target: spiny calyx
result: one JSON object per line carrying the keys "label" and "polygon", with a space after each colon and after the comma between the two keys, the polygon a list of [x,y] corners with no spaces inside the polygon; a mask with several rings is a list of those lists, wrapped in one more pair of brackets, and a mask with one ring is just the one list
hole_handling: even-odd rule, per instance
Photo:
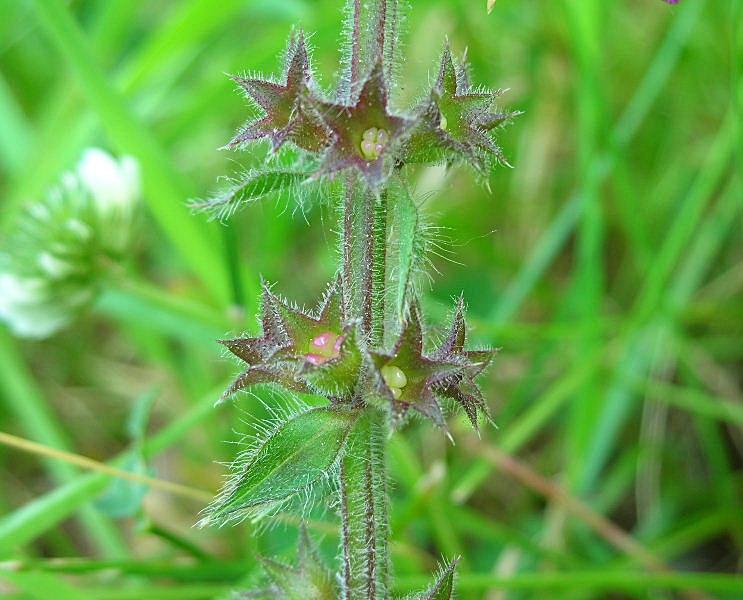
{"label": "spiny calyx", "polygon": [[333,134],[333,139],[324,156],[318,172],[322,175],[331,175],[347,168],[354,168],[360,172],[372,187],[376,187],[385,181],[391,172],[402,145],[414,121],[404,116],[397,115],[390,111],[388,104],[388,86],[381,62],[377,61],[364,82],[358,95],[350,105],[331,103],[324,103],[322,109],[323,117],[327,126]]}
{"label": "spiny calyx", "polygon": [[404,159],[410,162],[428,162],[437,158],[449,160],[464,160],[480,172],[484,173],[493,161],[508,164],[500,148],[495,142],[490,132],[520,113],[514,112],[503,113],[493,110],[495,101],[503,92],[474,87],[470,84],[465,60],[459,67],[455,63],[449,45],[443,51],[437,78],[427,98],[418,109],[418,117],[414,132],[410,135]]}
{"label": "spiny calyx", "polygon": [[453,400],[464,409],[474,426],[478,427],[478,411],[488,415],[487,407],[474,379],[488,365],[493,353],[487,350],[471,351],[464,349],[465,338],[464,307],[461,298],[457,305],[450,333],[439,347],[429,354],[424,352],[424,339],[418,306],[414,303],[410,309],[410,316],[390,353],[370,352],[378,375],[376,379],[377,391],[388,401],[392,423],[396,426],[403,422],[411,409],[430,419],[438,426],[446,428],[443,412],[439,401],[443,399]]}
{"label": "spiny calyx", "polygon": [[249,141],[268,138],[275,153],[285,142],[290,141],[299,147],[309,151],[320,151],[329,141],[329,134],[316,110],[311,94],[311,71],[306,43],[301,32],[290,39],[287,55],[287,62],[282,83],[253,77],[234,76],[233,79],[265,114],[261,117],[245,124],[240,132],[229,142],[228,147],[233,148],[240,146]]}
{"label": "spiny calyx", "polygon": [[336,600],[338,596],[338,587],[334,577],[328,568],[323,562],[315,545],[310,539],[304,524],[301,525],[299,533],[297,565],[288,565],[281,561],[271,558],[259,556],[268,584],[265,588],[234,596],[234,600],[246,599],[259,600],[275,600],[279,598],[290,600]]}
{"label": "spiny calyx", "polygon": [[276,383],[288,389],[306,392],[314,392],[334,398],[348,395],[357,383],[361,366],[361,351],[358,345],[354,323],[345,323],[342,319],[340,282],[336,281],[328,290],[315,313],[303,311],[275,295],[268,286],[264,286],[261,321],[263,333],[257,337],[243,337],[221,341],[233,354],[248,364],[248,368],[241,374],[225,393],[223,399],[240,390],[261,383]]}

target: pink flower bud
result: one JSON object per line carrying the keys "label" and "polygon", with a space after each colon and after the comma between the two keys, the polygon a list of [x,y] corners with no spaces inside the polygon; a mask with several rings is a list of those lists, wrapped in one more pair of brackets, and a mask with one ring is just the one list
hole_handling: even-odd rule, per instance
{"label": "pink flower bud", "polygon": [[312,364],[317,366],[323,364],[329,360],[336,358],[340,355],[340,349],[345,336],[340,336],[332,332],[323,332],[312,339],[309,345],[309,352],[305,355],[305,359]]}
{"label": "pink flower bud", "polygon": [[329,358],[318,354],[310,353],[305,355],[305,359],[313,365],[318,366],[324,364]]}
{"label": "pink flower bud", "polygon": [[314,338],[311,342],[311,346],[320,350],[324,350],[330,346],[332,342],[330,338],[335,338],[335,335],[330,332],[326,332],[321,334]]}

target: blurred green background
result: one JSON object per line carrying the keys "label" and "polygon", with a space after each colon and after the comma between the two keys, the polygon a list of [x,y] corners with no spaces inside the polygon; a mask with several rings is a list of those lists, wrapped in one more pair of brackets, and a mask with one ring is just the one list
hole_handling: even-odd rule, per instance
{"label": "blurred green background", "polygon": [[[475,82],[510,89],[503,106],[526,112],[499,136],[514,169],[500,168],[485,186],[465,170],[424,169],[416,177],[416,195],[443,242],[426,289],[426,319],[433,332],[441,329],[452,296],[463,291],[470,308],[473,341],[503,348],[482,382],[498,427],[485,428],[480,440],[458,416],[451,421],[456,447],[429,426],[415,424],[391,439],[393,555],[399,593],[424,586],[440,557],[461,556],[458,598],[492,600],[539,598],[742,598],[743,517],[743,288],[741,75],[743,23],[740,0],[683,0],[675,7],[658,0],[500,0],[489,16],[483,0],[414,1],[407,23],[406,52],[397,99],[415,99],[432,79],[445,35],[459,55],[467,47]],[[254,329],[260,276],[300,303],[312,304],[335,271],[337,216],[331,202],[298,210],[287,198],[267,199],[240,212],[225,226],[189,213],[185,201],[219,189],[218,177],[238,174],[250,155],[217,151],[249,114],[225,73],[273,71],[293,23],[312,33],[316,66],[326,87],[335,80],[341,19],[341,0],[192,0],[141,2],[126,0],[0,0],[0,244],[24,203],[41,198],[89,145],[138,158],[144,175],[144,211],[125,279],[103,285],[95,306],[71,327],[45,342],[17,341],[0,328],[0,430],[104,463],[135,446],[136,450],[117,467],[189,486],[176,490],[125,483],[65,461],[0,445],[0,594],[13,598],[91,600],[224,598],[257,568],[253,553],[292,557],[297,521],[288,516],[272,529],[197,530],[192,526],[236,451],[234,443],[264,411],[255,397],[245,395],[234,405],[211,407],[237,366],[223,357],[215,338]],[[330,561],[337,555],[337,518],[328,510],[314,514],[309,526]],[[271,391],[261,391],[263,401],[281,401]]]}

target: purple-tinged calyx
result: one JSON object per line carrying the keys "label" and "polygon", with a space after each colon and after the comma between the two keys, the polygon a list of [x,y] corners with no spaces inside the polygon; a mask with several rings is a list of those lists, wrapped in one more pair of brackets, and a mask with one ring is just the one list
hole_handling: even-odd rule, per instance
{"label": "purple-tinged calyx", "polygon": [[361,353],[357,344],[354,324],[342,322],[340,281],[329,288],[316,312],[306,312],[290,304],[272,293],[266,285],[263,296],[262,336],[252,338],[239,338],[221,341],[231,352],[248,364],[248,368],[226,392],[225,397],[256,383],[274,382],[289,389],[314,392],[338,399],[350,394],[358,380],[361,366]]}
{"label": "purple-tinged calyx", "polygon": [[314,599],[339,597],[338,583],[330,570],[323,561],[316,545],[310,539],[304,522],[300,527],[297,545],[297,561],[293,566],[272,558],[257,556],[261,563],[269,584],[265,589],[258,589],[233,596],[234,600],[251,599],[309,598]]}
{"label": "purple-tinged calyx", "polygon": [[433,86],[429,97],[419,109],[416,128],[410,137],[403,160],[410,162],[434,162],[438,160],[463,159],[482,172],[492,156],[502,163],[508,164],[500,149],[489,132],[519,113],[492,112],[495,99],[503,92],[482,90],[472,87],[469,82],[466,66],[462,65],[458,68],[447,45],[443,53],[436,82]]}
{"label": "purple-tinged calyx", "polygon": [[328,148],[320,168],[320,175],[331,175],[347,168],[355,168],[363,175],[372,187],[378,187],[389,174],[402,144],[414,122],[405,117],[393,114],[388,108],[388,89],[381,62],[378,61],[364,82],[356,100],[349,105],[327,103],[322,105],[322,118],[333,134],[333,140]]}
{"label": "purple-tinged calyx", "polygon": [[287,140],[308,151],[320,151],[330,140],[329,133],[316,111],[310,88],[311,71],[306,43],[301,32],[290,40],[285,71],[281,83],[258,78],[234,76],[233,79],[262,110],[265,114],[257,119],[248,122],[234,138],[229,142],[227,147],[234,148],[250,141],[266,138],[270,140],[273,151],[277,151]]}
{"label": "purple-tinged calyx", "polygon": [[444,417],[436,396],[438,389],[444,389],[464,378],[465,366],[461,360],[440,359],[436,356],[423,354],[423,333],[418,309],[415,305],[410,308],[410,316],[390,353],[370,352],[377,373],[376,384],[377,390],[389,403],[393,427],[399,425],[412,409],[429,418],[438,426],[446,428]]}
{"label": "purple-tinged calyx", "polygon": [[480,413],[490,420],[490,415],[487,404],[475,379],[491,362],[497,350],[488,349],[466,350],[466,328],[464,299],[460,295],[455,307],[449,332],[433,354],[438,360],[459,362],[464,366],[460,377],[450,380],[447,385],[439,388],[437,392],[440,396],[454,401],[463,409],[474,427],[478,429],[478,418]]}

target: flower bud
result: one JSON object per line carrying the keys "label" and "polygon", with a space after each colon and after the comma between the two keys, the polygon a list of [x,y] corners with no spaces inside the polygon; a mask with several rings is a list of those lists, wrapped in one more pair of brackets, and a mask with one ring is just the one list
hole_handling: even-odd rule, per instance
{"label": "flower bud", "polygon": [[387,365],[381,369],[382,376],[385,382],[389,387],[402,388],[407,384],[407,377],[401,369],[395,366]]}
{"label": "flower bud", "polygon": [[369,161],[377,160],[381,155],[389,140],[389,135],[385,129],[370,128],[364,131],[362,135],[362,140],[360,146],[361,153],[364,158]]}

